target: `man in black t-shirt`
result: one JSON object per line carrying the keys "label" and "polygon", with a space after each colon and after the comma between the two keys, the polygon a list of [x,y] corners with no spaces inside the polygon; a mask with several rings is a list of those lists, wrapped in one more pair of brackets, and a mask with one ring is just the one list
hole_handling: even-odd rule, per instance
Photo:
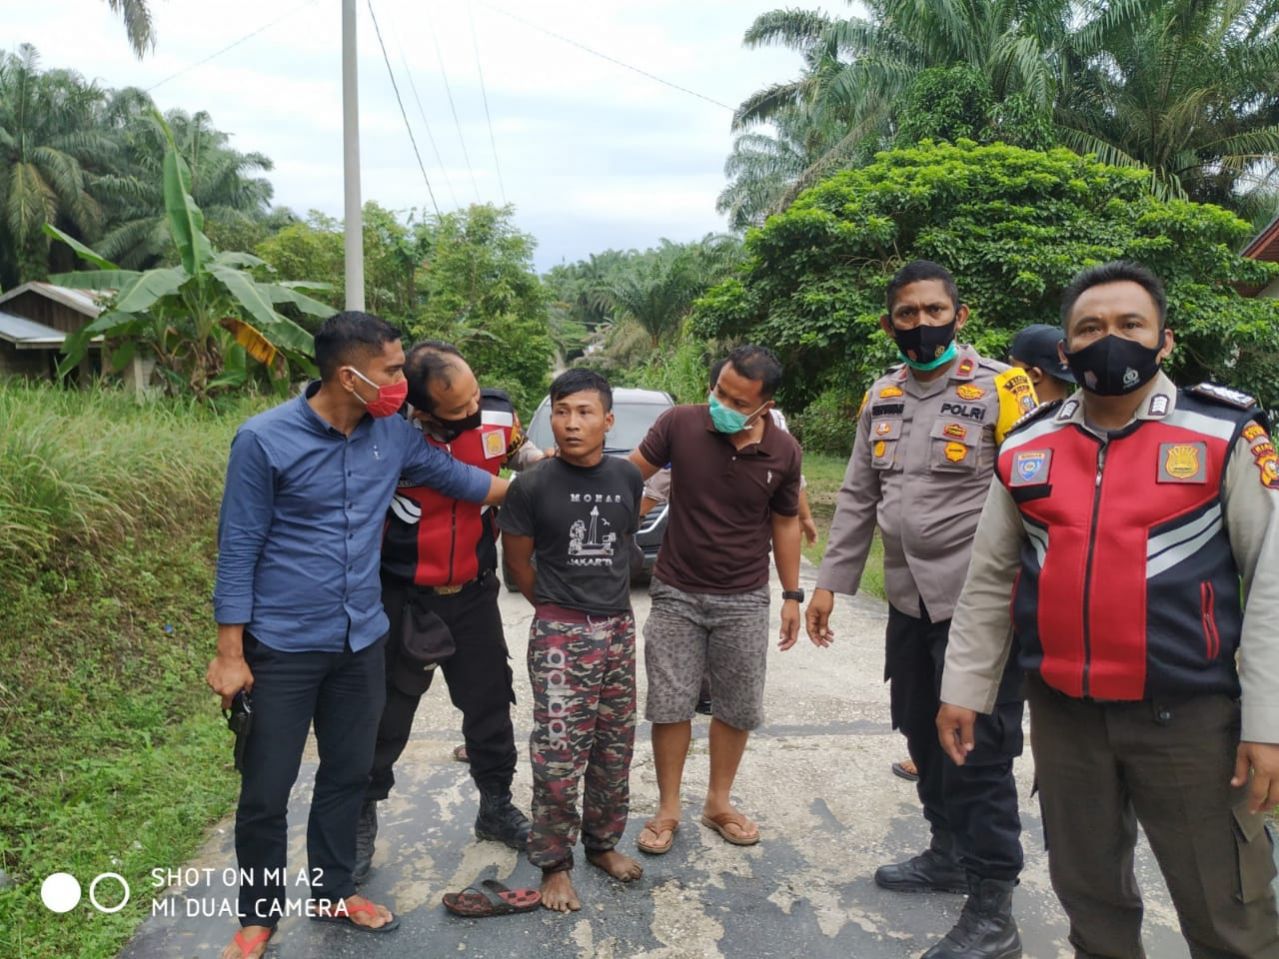
{"label": "man in black t-shirt", "polygon": [[[611,387],[600,374],[581,369],[564,373],[551,384],[551,422],[559,454],[526,471],[511,488],[498,520],[508,566],[523,595],[537,608],[529,639],[528,666],[534,698],[534,730],[529,742],[534,784],[528,858],[543,871],[542,903],[561,913],[581,909],[570,875],[579,826],[589,862],[623,882],[639,878],[643,871],[634,860],[616,851],[629,811],[629,773],[636,721],[635,628],[629,593],[631,545],[638,523],[643,484],[639,470],[628,461],[604,455],[605,436],[613,423]],[[584,776],[583,815],[577,815],[577,794]]]}

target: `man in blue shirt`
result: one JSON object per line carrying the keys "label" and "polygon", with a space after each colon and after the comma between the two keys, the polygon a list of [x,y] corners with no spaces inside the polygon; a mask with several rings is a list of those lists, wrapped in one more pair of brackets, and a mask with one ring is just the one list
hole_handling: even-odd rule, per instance
{"label": "man in blue shirt", "polygon": [[328,319],[314,339],[321,382],[309,384],[303,395],[248,420],[233,439],[219,523],[219,558],[213,604],[219,631],[217,653],[206,679],[228,708],[237,695],[251,696],[252,720],[242,756],[242,785],[236,820],[236,853],[241,876],[239,911],[242,927],[221,959],[258,959],[285,910],[287,805],[312,721],[320,757],[307,829],[311,900],[306,914],[366,931],[388,932],[399,924],[386,908],[354,894],[355,825],[372,762],[376,731],[385,696],[384,649],[388,620],[381,603],[380,544],[385,515],[400,478],[471,502],[500,503],[506,482],[459,462],[429,444],[397,413],[406,393],[400,332],[372,314],[345,311]]}

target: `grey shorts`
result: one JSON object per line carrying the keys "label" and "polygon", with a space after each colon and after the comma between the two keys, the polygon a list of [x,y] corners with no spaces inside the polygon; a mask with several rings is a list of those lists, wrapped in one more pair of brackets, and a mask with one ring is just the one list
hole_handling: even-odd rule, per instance
{"label": "grey shorts", "polygon": [[653,578],[650,591],[651,608],[644,630],[647,683],[646,718],[653,723],[683,722],[693,718],[703,674],[709,669],[713,714],[719,720],[738,729],[751,730],[763,724],[763,701],[768,644],[770,594],[767,585],[748,592],[728,595],[684,592]]}

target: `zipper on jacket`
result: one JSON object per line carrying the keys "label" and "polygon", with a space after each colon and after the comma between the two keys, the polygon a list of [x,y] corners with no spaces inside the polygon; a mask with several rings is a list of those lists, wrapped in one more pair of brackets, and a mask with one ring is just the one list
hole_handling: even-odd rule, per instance
{"label": "zipper on jacket", "polygon": [[1090,695],[1091,639],[1090,622],[1091,618],[1090,599],[1094,556],[1100,505],[1100,497],[1107,440],[1103,440],[1098,448],[1094,495],[1087,556],[1085,570],[1085,579],[1083,595],[1083,625],[1084,659],[1082,673],[1082,696],[1086,698]]}
{"label": "zipper on jacket", "polygon": [[[446,585],[452,585],[454,576],[454,565],[456,549],[457,529],[457,514],[458,500],[452,499],[449,559],[447,574]],[[446,448],[452,457],[451,442]]]}

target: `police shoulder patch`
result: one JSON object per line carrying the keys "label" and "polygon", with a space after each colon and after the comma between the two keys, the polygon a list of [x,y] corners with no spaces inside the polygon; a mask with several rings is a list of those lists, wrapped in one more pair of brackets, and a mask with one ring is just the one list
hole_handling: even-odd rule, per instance
{"label": "police shoulder patch", "polygon": [[1214,383],[1204,382],[1187,388],[1186,392],[1202,399],[1245,410],[1250,409],[1258,405],[1256,399],[1247,393]]}

